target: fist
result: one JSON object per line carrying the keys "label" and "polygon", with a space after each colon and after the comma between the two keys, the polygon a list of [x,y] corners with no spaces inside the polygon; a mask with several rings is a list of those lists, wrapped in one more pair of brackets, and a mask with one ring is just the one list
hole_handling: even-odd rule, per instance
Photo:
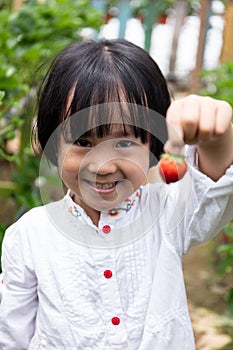
{"label": "fist", "polygon": [[168,131],[168,140],[165,146],[165,151],[177,155],[182,154],[182,151],[184,144],[195,144],[204,145],[224,136],[231,126],[232,114],[232,108],[227,102],[213,99],[214,98],[191,95],[171,103],[167,113],[166,119]]}

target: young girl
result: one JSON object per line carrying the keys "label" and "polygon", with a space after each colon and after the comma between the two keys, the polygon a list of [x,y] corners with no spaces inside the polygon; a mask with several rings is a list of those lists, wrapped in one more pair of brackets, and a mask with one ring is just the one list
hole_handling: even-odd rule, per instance
{"label": "young girl", "polygon": [[[166,350],[195,349],[193,334],[188,311],[182,271],[182,257],[191,247],[208,239],[219,232],[227,221],[233,216],[233,132],[231,121],[232,111],[227,103],[205,97],[191,96],[171,103],[165,80],[156,64],[145,51],[125,40],[86,41],[73,43],[63,50],[54,60],[48,72],[40,94],[37,125],[37,138],[40,146],[50,160],[57,165],[60,176],[68,191],[64,198],[56,202],[29,211],[8,229],[4,237],[2,261],[4,284],[4,291],[0,309],[0,350],[26,349],[66,350],[111,350]],[[166,140],[165,150],[179,154],[185,142],[188,172],[182,180],[169,185],[162,183],[148,184],[147,177],[150,167],[154,165],[162,152]],[[168,129],[168,141],[165,126],[165,115]]]}

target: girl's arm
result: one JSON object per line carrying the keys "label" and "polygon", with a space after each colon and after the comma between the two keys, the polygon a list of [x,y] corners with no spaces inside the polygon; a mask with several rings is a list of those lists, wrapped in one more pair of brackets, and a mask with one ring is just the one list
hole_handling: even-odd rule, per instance
{"label": "girl's arm", "polygon": [[233,140],[232,107],[226,102],[213,99],[209,97],[203,97],[194,95],[190,95],[182,99],[173,102],[169,108],[167,113],[168,141],[165,146],[165,150],[175,154],[180,154],[185,143],[188,144],[196,144],[198,148],[198,160],[199,170],[215,181],[216,181],[224,174],[226,170],[233,162]]}
{"label": "girl's arm", "polygon": [[15,224],[7,230],[3,241],[2,254],[3,284],[2,295],[0,306],[0,350],[22,350],[28,349],[29,344],[34,333],[36,313],[37,309],[37,282],[32,268],[32,264],[30,260],[30,250],[27,244],[21,238]]}

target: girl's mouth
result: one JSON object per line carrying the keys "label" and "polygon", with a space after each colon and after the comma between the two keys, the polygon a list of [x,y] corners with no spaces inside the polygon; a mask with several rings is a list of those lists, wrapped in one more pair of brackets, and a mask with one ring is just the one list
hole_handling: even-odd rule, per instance
{"label": "girl's mouth", "polygon": [[104,183],[88,181],[88,180],[86,181],[89,186],[97,192],[100,193],[111,193],[115,191],[118,183],[118,181],[114,182],[110,182]]}

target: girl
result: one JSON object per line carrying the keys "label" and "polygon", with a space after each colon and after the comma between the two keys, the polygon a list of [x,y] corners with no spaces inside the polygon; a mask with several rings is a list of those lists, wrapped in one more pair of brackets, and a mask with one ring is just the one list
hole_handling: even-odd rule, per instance
{"label": "girl", "polygon": [[[0,346],[2,350],[36,349],[56,350],[96,349],[163,350],[195,349],[193,334],[187,306],[182,270],[182,257],[191,247],[208,239],[219,232],[227,221],[233,216],[233,132],[231,121],[232,111],[227,103],[204,97],[192,96],[171,103],[165,80],[156,64],[145,51],[125,40],[102,41],[98,42],[88,41],[73,43],[63,50],[54,60],[45,79],[40,95],[36,130],[39,145],[49,159],[58,166],[59,174],[68,191],[64,198],[56,202],[31,210],[8,229],[4,237],[2,263],[5,288],[0,308]],[[189,171],[181,181],[168,185],[164,183],[147,184],[147,177],[150,167],[155,164],[162,151],[166,139],[165,149],[173,153],[180,153],[185,141]],[[165,115],[168,129],[168,141],[165,126]]]}

